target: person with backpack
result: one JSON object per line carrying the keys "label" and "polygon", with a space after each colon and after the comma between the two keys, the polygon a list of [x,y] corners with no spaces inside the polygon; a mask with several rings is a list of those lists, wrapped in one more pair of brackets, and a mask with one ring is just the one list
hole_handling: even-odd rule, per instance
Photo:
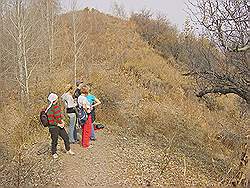
{"label": "person with backpack", "polygon": [[86,97],[88,101],[90,104],[91,116],[92,120],[91,127],[91,133],[90,140],[95,141],[96,139],[94,128],[95,114],[95,108],[96,106],[101,104],[100,100],[94,96],[94,95],[90,93],[91,89],[89,85],[87,85],[87,95]]}
{"label": "person with backpack", "polygon": [[[86,97],[88,93],[88,87],[85,85],[81,87],[81,94],[78,98],[79,112],[79,119],[78,121],[82,128],[82,145],[84,148],[88,148],[90,145],[91,126],[92,122],[91,113],[91,108],[90,104],[87,99]],[[86,120],[85,118],[83,122],[82,119],[81,120],[83,114],[86,114]]]}
{"label": "person with backpack", "polygon": [[73,88],[74,87],[70,84],[67,84],[65,90],[66,91],[61,97],[62,101],[63,101],[66,108],[66,112],[68,116],[70,121],[69,126],[69,142],[72,144],[76,144],[78,142],[77,137],[77,132],[76,127],[77,121],[76,108],[77,104],[73,98],[72,94]]}
{"label": "person with backpack", "polygon": [[63,115],[60,107],[58,103],[58,96],[54,93],[50,93],[48,97],[49,105],[47,109],[46,108],[46,113],[48,117],[49,129],[49,131],[51,135],[51,141],[52,139],[51,146],[51,150],[52,156],[54,159],[58,158],[57,149],[58,140],[58,136],[59,136],[63,139],[67,155],[68,154],[73,155],[75,154],[70,148],[69,138],[67,133],[64,127]]}

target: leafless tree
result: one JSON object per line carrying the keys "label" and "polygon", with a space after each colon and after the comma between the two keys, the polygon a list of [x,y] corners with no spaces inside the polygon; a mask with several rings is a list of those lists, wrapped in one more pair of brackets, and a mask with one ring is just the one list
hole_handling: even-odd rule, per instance
{"label": "leafless tree", "polygon": [[[4,35],[4,17],[5,1],[2,0],[0,3],[0,41],[3,41]],[[4,54],[3,52],[4,48],[4,44],[5,43],[1,42],[0,47],[0,60],[1,64],[5,63],[4,62]],[[4,71],[3,66],[1,66],[1,78],[2,76]]]}
{"label": "leafless tree", "polygon": [[[51,69],[51,65],[53,62],[53,51],[54,45],[53,41],[54,31],[54,19],[55,15],[54,10],[54,3],[57,1],[37,0],[32,1],[26,0],[5,0],[5,11],[1,15],[3,35],[2,33],[1,36],[3,39],[1,44],[6,46],[0,51],[5,54],[1,56],[3,61],[9,65],[4,68],[9,70],[8,68],[16,70],[15,64],[19,65],[18,66],[18,73],[16,72],[15,78],[20,87],[21,100],[23,104],[28,104],[30,97],[30,79],[37,66],[44,58],[48,54],[49,59],[49,65],[47,70]],[[13,75],[15,71],[7,71],[8,75]],[[48,53],[45,51],[48,45]],[[45,22],[43,18],[45,18]],[[13,77],[9,76],[11,78]]]}
{"label": "leafless tree", "polygon": [[28,96],[28,84],[26,88],[26,86],[27,82],[25,78],[27,78],[27,69],[24,68],[26,67],[27,68],[27,62],[26,55],[22,54],[27,52],[26,51],[24,44],[24,38],[25,40],[24,33],[24,2],[21,0],[17,0],[12,2],[14,6],[9,9],[13,8],[14,9],[13,13],[10,12],[9,16],[8,14],[8,18],[12,24],[13,28],[13,30],[5,25],[5,29],[15,42],[16,48],[15,53],[16,51],[16,58],[19,69],[19,73],[18,74],[17,79],[20,85],[21,101],[24,102],[26,97],[26,93]]}
{"label": "leafless tree", "polygon": [[48,43],[49,65],[49,73],[51,73],[51,67],[53,63],[54,51],[53,52],[54,46],[54,20],[55,14],[54,16],[53,2],[49,0],[46,0],[46,19],[47,29]]}
{"label": "leafless tree", "polygon": [[127,17],[125,8],[123,4],[118,4],[117,0],[116,2],[115,0],[112,5],[112,11],[114,15],[118,17],[123,18],[123,19]]}
{"label": "leafless tree", "polygon": [[192,74],[206,83],[197,96],[201,97],[209,93],[219,93],[224,94],[233,93],[246,100],[247,103],[250,104],[250,91],[249,87],[250,81],[249,60],[248,59],[249,55],[248,10],[247,0],[197,0],[194,2],[189,0],[189,11],[192,15],[194,21],[201,25],[204,29],[204,33],[219,51],[216,62],[212,59],[208,59],[209,64],[212,65],[212,69],[208,70],[192,72]]}
{"label": "leafless tree", "polygon": [[85,45],[85,41],[86,41],[88,37],[86,33],[82,31],[79,30],[79,26],[80,27],[82,23],[81,22],[81,16],[77,15],[77,9],[79,8],[78,5],[77,1],[73,0],[71,2],[72,26],[73,43],[73,47],[74,65],[74,80],[76,84],[77,76],[77,66],[79,63],[80,52],[83,48]]}

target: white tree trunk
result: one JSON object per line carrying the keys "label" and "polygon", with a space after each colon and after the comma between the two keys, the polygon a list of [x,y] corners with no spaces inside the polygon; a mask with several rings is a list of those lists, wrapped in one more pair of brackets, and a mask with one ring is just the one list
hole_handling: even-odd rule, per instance
{"label": "white tree trunk", "polygon": [[16,47],[17,53],[17,61],[19,68],[19,75],[18,79],[19,79],[20,88],[21,100],[22,104],[24,104],[25,98],[25,88],[24,81],[25,75],[23,63],[22,58],[22,41],[23,37],[22,32],[23,17],[22,12],[22,0],[16,0],[16,9],[17,27],[17,49]]}
{"label": "white tree trunk", "polygon": [[[29,105],[30,100],[29,102],[29,76],[27,64],[27,58],[26,47],[26,43],[25,39],[23,38],[22,42],[22,46],[23,50],[22,48],[23,58],[23,64],[25,76],[24,78],[25,80],[24,88],[25,86],[25,94],[26,94],[25,96],[27,101],[26,101]],[[22,26],[22,36],[24,37],[25,35],[25,28],[23,24]]]}
{"label": "white tree trunk", "polygon": [[76,84],[77,76],[77,47],[76,32],[76,26],[75,11],[75,6],[74,6],[72,14],[72,18],[73,30],[73,38],[74,54],[74,80]]}
{"label": "white tree trunk", "polygon": [[87,38],[86,34],[82,31],[77,31],[77,28],[81,22],[80,23],[76,15],[77,3],[77,1],[73,0],[71,2],[72,20],[73,34],[73,45],[74,63],[74,80],[76,84],[77,76],[78,76],[77,73],[78,64],[79,64],[80,51],[84,46],[84,42],[85,42]]}
{"label": "white tree trunk", "polygon": [[47,0],[46,3],[46,10],[47,10],[46,14],[47,26],[48,42],[49,61],[49,75],[51,75],[51,68],[53,64],[53,54],[54,38],[54,27],[53,10],[53,5],[51,5],[51,1],[49,0]]}

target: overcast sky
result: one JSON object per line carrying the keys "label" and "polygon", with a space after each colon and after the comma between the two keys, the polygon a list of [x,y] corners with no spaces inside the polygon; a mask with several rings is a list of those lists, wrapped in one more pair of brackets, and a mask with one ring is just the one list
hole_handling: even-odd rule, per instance
{"label": "overcast sky", "polygon": [[[119,4],[125,7],[126,12],[130,13],[134,11],[135,12],[144,9],[149,9],[153,11],[155,13],[160,13],[166,15],[168,19],[169,19],[171,23],[177,25],[180,30],[184,29],[183,28],[184,22],[187,15],[184,10],[185,8],[186,10],[185,2],[187,2],[187,0],[75,0],[73,1],[77,1],[81,8],[85,7],[94,8],[106,13],[112,13],[112,6],[115,1]],[[65,9],[69,9],[69,5],[71,0],[61,0],[63,8]]]}

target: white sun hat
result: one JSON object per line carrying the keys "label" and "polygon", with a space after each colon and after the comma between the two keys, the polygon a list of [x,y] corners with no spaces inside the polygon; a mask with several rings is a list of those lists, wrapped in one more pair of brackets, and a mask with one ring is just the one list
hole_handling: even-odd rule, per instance
{"label": "white sun hat", "polygon": [[58,97],[55,93],[50,93],[48,97],[48,99],[50,102],[51,103],[52,103],[59,98]]}
{"label": "white sun hat", "polygon": [[50,93],[48,97],[48,99],[50,103],[50,104],[46,110],[46,113],[52,105],[54,101],[55,101],[59,98],[58,97],[55,93]]}

